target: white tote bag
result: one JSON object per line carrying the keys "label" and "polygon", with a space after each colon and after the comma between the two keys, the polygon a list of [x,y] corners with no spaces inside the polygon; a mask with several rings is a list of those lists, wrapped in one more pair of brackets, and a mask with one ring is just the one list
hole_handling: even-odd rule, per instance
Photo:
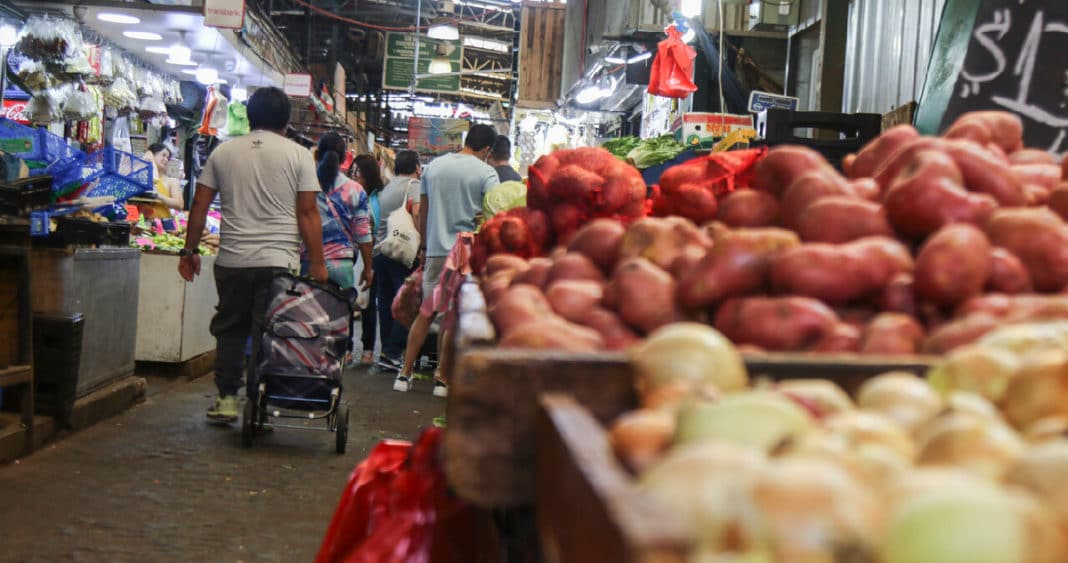
{"label": "white tote bag", "polygon": [[[415,262],[420,244],[420,237],[412,216],[407,209],[407,203],[410,199],[408,191],[406,192],[403,205],[391,212],[386,220],[387,233],[385,239],[379,242],[378,249],[383,255],[399,262],[410,268]],[[417,181],[413,180],[409,185],[409,190]]]}

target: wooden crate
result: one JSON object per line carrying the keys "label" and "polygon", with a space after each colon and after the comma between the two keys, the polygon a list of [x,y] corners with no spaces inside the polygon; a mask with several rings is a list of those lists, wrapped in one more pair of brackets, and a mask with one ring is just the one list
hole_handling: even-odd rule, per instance
{"label": "wooden crate", "polygon": [[638,489],[629,473],[625,470],[612,452],[604,425],[606,419],[600,420],[568,394],[546,394],[541,397],[536,420],[537,481],[536,498],[538,532],[545,561],[555,563],[584,563],[592,561],[610,561],[620,563],[684,563],[691,546],[684,522],[677,516]]}
{"label": "wooden crate", "polygon": [[[461,293],[459,328],[452,342],[454,363],[448,367],[451,379],[448,403],[448,427],[445,438],[445,471],[451,485],[462,499],[482,508],[514,507],[532,504],[535,490],[535,422],[539,395],[548,392],[565,392],[603,421],[637,405],[633,372],[623,353],[580,354],[531,350],[495,349],[494,332],[476,283],[467,282]],[[849,355],[765,354],[744,356],[751,377],[766,377],[773,380],[812,377],[831,379],[850,393],[873,375],[895,370],[923,374],[932,363],[933,357],[893,358]]]}
{"label": "wooden crate", "polygon": [[[520,36],[518,96],[522,104],[555,102],[561,96],[562,82],[566,4],[531,2],[523,2]],[[522,107],[533,107],[531,104]]]}

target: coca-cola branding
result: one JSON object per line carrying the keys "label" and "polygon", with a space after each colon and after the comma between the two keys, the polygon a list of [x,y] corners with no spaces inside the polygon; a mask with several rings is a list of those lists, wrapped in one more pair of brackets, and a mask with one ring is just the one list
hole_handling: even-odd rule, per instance
{"label": "coca-cola branding", "polygon": [[8,100],[4,100],[3,106],[0,110],[0,116],[24,124],[31,124],[24,114],[25,109],[27,105],[27,101]]}

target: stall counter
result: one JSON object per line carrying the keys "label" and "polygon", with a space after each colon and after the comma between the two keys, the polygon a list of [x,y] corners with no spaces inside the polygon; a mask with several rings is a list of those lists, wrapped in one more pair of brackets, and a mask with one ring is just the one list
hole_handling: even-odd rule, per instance
{"label": "stall counter", "polygon": [[182,363],[215,349],[215,340],[208,330],[218,300],[213,272],[215,256],[201,257],[201,272],[192,283],[187,283],[178,276],[179,257],[175,254],[144,251],[141,262],[137,323],[136,360],[167,363]]}

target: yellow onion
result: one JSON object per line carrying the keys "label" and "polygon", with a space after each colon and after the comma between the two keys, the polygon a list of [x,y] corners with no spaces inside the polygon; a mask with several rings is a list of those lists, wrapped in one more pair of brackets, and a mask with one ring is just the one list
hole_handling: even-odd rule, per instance
{"label": "yellow onion", "polygon": [[848,441],[860,445],[879,445],[890,449],[904,459],[910,461],[916,456],[916,447],[912,439],[903,428],[879,413],[866,411],[853,411],[832,416],[824,421],[824,427],[833,433],[844,436]]}
{"label": "yellow onion", "polygon": [[798,436],[813,428],[813,420],[805,410],[781,394],[769,391],[746,391],[723,396],[718,402],[689,404],[680,411],[676,435],[676,444],[719,442],[756,448],[767,451],[786,439]]}
{"label": "yellow onion", "polygon": [[1028,443],[1036,444],[1059,439],[1068,436],[1068,416],[1064,415],[1055,415],[1042,418],[1035,421],[1028,425],[1022,432],[1024,438]]}
{"label": "yellow onion", "polygon": [[793,397],[798,397],[810,404],[819,411],[819,416],[827,416],[841,412],[853,410],[854,406],[852,401],[846,393],[837,385],[830,381],[823,379],[796,379],[794,380],[785,380],[778,383],[775,388],[779,391]]}
{"label": "yellow onion", "polygon": [[851,441],[846,436],[822,429],[805,434],[796,440],[789,442],[777,451],[777,456],[783,458],[821,459],[831,461],[848,470],[860,479],[872,486],[879,487],[898,478],[911,469],[911,460],[904,457],[892,448],[877,443],[865,444]]}
{"label": "yellow onion", "polygon": [[694,389],[700,389],[710,385],[725,393],[746,388],[748,384],[748,375],[742,358],[731,342],[712,327],[698,323],[685,322],[671,324],[654,331],[639,345],[630,350],[629,357],[635,371],[637,391],[640,397],[654,396],[657,389],[667,385],[676,385],[680,380]]}
{"label": "yellow onion", "polygon": [[971,345],[958,348],[949,353],[944,360],[929,371],[927,377],[930,385],[944,395],[954,390],[968,391],[977,394],[994,403],[1001,400],[1009,386],[1010,382],[1017,374],[1021,366],[1020,358],[1012,351],[1000,348]]}
{"label": "yellow onion", "polygon": [[659,457],[671,444],[675,430],[675,417],[671,412],[649,409],[640,409],[625,413],[616,419],[609,432],[609,440],[617,456],[633,471],[640,472]]}
{"label": "yellow onion", "polygon": [[1063,438],[1049,442],[1030,448],[1008,471],[1005,478],[1006,482],[1020,487],[1032,493],[1056,513],[1062,534],[1068,537],[1068,439]]}
{"label": "yellow onion", "polygon": [[837,563],[843,553],[848,553],[858,561],[874,560],[883,517],[879,501],[872,488],[854,478],[848,471],[832,462],[807,459],[785,459],[777,462],[761,475],[753,486],[752,499],[762,533],[761,543],[773,553],[775,561],[798,563]]}
{"label": "yellow onion", "polygon": [[1011,381],[999,404],[1006,419],[1017,428],[1025,428],[1030,424],[1042,418],[1068,413],[1068,350],[1047,350],[1026,356],[1017,376]]}
{"label": "yellow onion", "polygon": [[959,413],[950,413],[935,419],[916,436],[919,451],[916,461],[920,465],[942,466],[953,465],[990,479],[999,479],[1024,451],[1024,443],[1014,430],[1003,423],[969,414]]}
{"label": "yellow onion", "polygon": [[924,424],[935,417],[945,407],[942,398],[930,387],[926,381],[908,372],[892,372],[880,375],[865,382],[860,388],[857,394],[857,405],[862,409],[879,412],[900,425],[910,433],[914,433]]}
{"label": "yellow onion", "polygon": [[974,393],[963,391],[953,391],[948,396],[946,400],[946,412],[951,413],[968,414],[993,421],[998,422],[1005,422],[996,407],[988,400]]}
{"label": "yellow onion", "polygon": [[1028,496],[1003,489],[991,483],[975,482],[956,482],[951,486],[926,488],[903,500],[892,509],[884,540],[881,562],[886,563],[1055,563],[1063,560],[1063,544],[1049,512]]}
{"label": "yellow onion", "polygon": [[680,520],[686,523],[699,544],[717,551],[733,548],[745,548],[748,540],[735,532],[749,528],[742,520],[747,516],[739,499],[744,498],[751,484],[766,467],[767,462],[763,454],[755,450],[722,444],[700,444],[672,449],[669,453],[651,466],[640,478],[640,488],[680,516]]}

